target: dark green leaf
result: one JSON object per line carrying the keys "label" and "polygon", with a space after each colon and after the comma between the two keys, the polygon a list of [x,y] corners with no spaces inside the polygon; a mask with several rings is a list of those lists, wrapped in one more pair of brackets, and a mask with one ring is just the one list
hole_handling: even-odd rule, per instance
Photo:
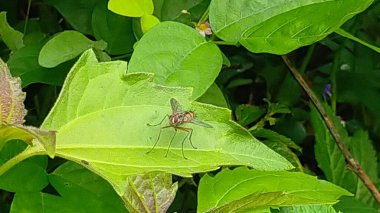
{"label": "dark green leaf", "polygon": [[94,8],[96,4],[99,0],[67,0],[63,1],[59,0],[45,0],[46,3],[51,5],[55,7],[65,18],[73,27],[75,29],[85,34],[93,34],[92,27],[92,16]]}
{"label": "dark green leaf", "polygon": [[24,46],[23,39],[23,35],[21,32],[17,31],[10,26],[7,22],[6,17],[6,12],[1,12],[0,15],[0,34],[1,38],[10,50],[15,51],[23,47]]}
{"label": "dark green leaf", "polygon": [[107,48],[106,50],[109,54],[114,55],[129,53],[133,50],[133,45],[136,40],[135,40],[132,29],[132,19],[118,15],[112,12],[107,9],[107,2],[102,0],[103,1],[99,1],[94,9],[92,16],[92,26],[96,40],[104,40],[107,44]]}
{"label": "dark green leaf", "polygon": [[95,213],[110,212],[126,212],[126,211],[121,200],[113,190],[111,186],[100,177],[73,163],[65,163],[49,176],[49,181],[59,194],[55,195],[41,192],[19,193],[16,193],[12,205],[12,212],[19,213],[27,211],[27,212],[36,213],[44,212],[48,213],[59,212],[87,212],[90,210]]}

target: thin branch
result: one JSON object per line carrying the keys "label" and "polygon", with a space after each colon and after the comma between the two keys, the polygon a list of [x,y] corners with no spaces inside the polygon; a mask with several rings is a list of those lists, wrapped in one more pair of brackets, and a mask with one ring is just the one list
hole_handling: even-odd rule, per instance
{"label": "thin branch", "polygon": [[335,141],[338,146],[343,154],[345,158],[349,168],[360,178],[365,185],[370,191],[380,205],[380,193],[374,184],[362,168],[359,162],[354,158],[345,145],[342,138],[335,127],[333,122],[331,118],[329,117],[321,103],[309,86],[303,78],[302,76],[292,63],[286,56],[282,56],[282,58],[285,63],[297,81],[306,93],[313,103],[321,115],[324,121]]}

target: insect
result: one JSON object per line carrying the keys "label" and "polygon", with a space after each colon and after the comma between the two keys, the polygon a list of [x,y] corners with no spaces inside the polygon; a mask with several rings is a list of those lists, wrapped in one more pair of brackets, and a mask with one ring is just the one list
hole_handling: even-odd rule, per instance
{"label": "insect", "polygon": [[172,111],[172,115],[167,115],[162,119],[160,123],[154,125],[148,124],[146,125],[151,126],[156,126],[161,125],[164,120],[168,117],[169,121],[169,125],[162,127],[161,128],[157,139],[154,145],[147,153],[149,153],[154,149],[158,142],[160,138],[162,130],[170,127],[174,128],[175,132],[171,139],[165,155],[165,157],[167,157],[169,150],[170,147],[177,132],[177,130],[181,130],[182,131],[187,132],[187,134],[182,141],[182,154],[185,159],[187,159],[184,154],[184,150],[183,149],[185,140],[188,138],[192,147],[195,149],[198,149],[193,144],[191,140],[193,132],[193,128],[182,127],[181,125],[185,123],[191,123],[208,128],[213,128],[212,126],[196,119],[196,114],[192,111],[183,111],[181,106],[176,99],[172,98],[171,97],[170,102]]}

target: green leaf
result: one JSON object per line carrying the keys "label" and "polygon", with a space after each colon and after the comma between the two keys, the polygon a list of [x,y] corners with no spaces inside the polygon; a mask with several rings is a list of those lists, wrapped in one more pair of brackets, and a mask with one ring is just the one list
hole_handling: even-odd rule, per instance
{"label": "green leaf", "polygon": [[373,208],[368,205],[366,205],[363,203],[352,197],[343,197],[340,202],[334,205],[334,207],[335,209],[345,213],[377,213],[378,211],[378,209],[377,208]]}
{"label": "green leaf", "polygon": [[92,16],[92,26],[96,40],[103,40],[107,43],[107,47],[106,51],[110,54],[115,55],[128,53],[133,51],[133,45],[136,40],[133,34],[132,27],[132,19],[127,17],[120,16],[108,10],[106,1],[99,1],[94,9]]}
{"label": "green leaf", "polygon": [[[230,111],[227,109],[194,102],[190,105],[191,90],[187,88],[161,86],[154,83],[152,74],[142,73],[133,73],[121,78],[121,74],[126,70],[126,63],[121,61],[102,63],[98,63],[92,51],[86,51],[70,72],[56,104],[41,127],[58,130],[57,137],[57,155],[79,163],[84,160],[88,163],[86,166],[109,181],[119,194],[123,194],[126,185],[125,178],[130,175],[161,171],[188,177],[193,173],[208,171],[216,169],[222,165],[246,165],[263,170],[281,170],[293,168],[286,160],[265,146],[250,135],[246,130],[230,120]],[[199,119],[211,124],[214,128],[206,128],[190,124],[186,126],[193,128],[194,132],[192,138],[193,144],[199,148],[194,150],[186,140],[184,152],[189,159],[184,159],[181,152],[181,142],[186,134],[179,132],[172,144],[168,157],[164,157],[170,140],[174,132],[172,128],[163,130],[160,140],[156,148],[150,154],[145,153],[151,149],[157,138],[161,127],[148,127],[147,123],[157,123],[167,114],[171,112],[169,100],[174,97],[183,105],[183,109],[193,109]]]}
{"label": "green leaf", "polygon": [[287,137],[269,129],[261,128],[259,128],[252,131],[251,132],[253,136],[257,138],[273,150],[280,154],[290,162],[291,162],[294,167],[299,171],[303,171],[303,168],[301,163],[298,157],[290,148],[291,148],[298,151],[298,152],[302,152],[302,151],[301,147],[300,147],[290,139]]}
{"label": "green leaf", "polygon": [[67,0],[63,1],[59,0],[45,0],[46,3],[54,6],[71,25],[75,29],[82,33],[87,34],[92,34],[92,17],[93,11],[95,6],[99,0]]}
{"label": "green leaf", "polygon": [[11,51],[15,51],[23,47],[24,45],[23,40],[23,36],[24,36],[21,32],[17,31],[10,26],[7,21],[6,16],[6,12],[0,12],[0,37]]}
{"label": "green leaf", "polygon": [[303,206],[284,207],[283,206],[280,210],[280,213],[295,213],[293,212],[302,213],[318,212],[321,213],[337,213],[334,208],[330,205],[305,205]]}
{"label": "green leaf", "polygon": [[240,43],[251,52],[265,52],[277,54],[285,54],[297,48],[317,42],[336,30],[350,18],[366,9],[374,0],[348,0],[344,1],[316,0],[312,1],[308,0],[302,0],[289,2],[285,0],[271,1],[261,1],[243,0],[239,1],[217,0],[212,0],[210,7],[210,23],[215,34],[220,38],[228,42],[236,43]]}
{"label": "green leaf", "polygon": [[32,40],[32,42],[27,44],[22,48],[16,51],[12,54],[7,62],[12,75],[20,77],[22,81],[22,86],[25,87],[33,83],[43,83],[58,86],[62,85],[67,74],[69,70],[73,63],[72,61],[67,62],[59,65],[53,68],[49,68],[41,67],[38,62],[38,57],[41,49],[45,43],[45,41]]}
{"label": "green leaf", "polygon": [[[350,149],[355,159],[361,164],[362,168],[366,173],[371,180],[375,183],[379,183],[379,178],[377,174],[378,166],[378,161],[376,156],[376,152],[371,140],[369,138],[368,133],[363,130],[359,130],[353,135],[350,141]],[[371,206],[377,207],[377,204],[373,196],[366,186],[365,186],[361,180],[357,180],[357,184],[355,197],[360,201],[367,204]]]}
{"label": "green leaf", "polygon": [[236,109],[235,113],[239,124],[243,126],[250,124],[258,119],[262,116],[264,115],[265,111],[259,107],[258,106],[250,105],[242,104],[244,105],[239,105]]}
{"label": "green leaf", "polygon": [[149,15],[153,14],[154,6],[152,0],[128,0],[127,2],[124,0],[109,0],[108,5],[108,9],[117,14],[124,15],[122,16],[137,17],[141,17],[145,15]]}
{"label": "green leaf", "polygon": [[198,207],[197,212],[251,212],[255,210],[265,209],[271,207],[277,207],[301,205],[322,204],[332,204],[336,203],[338,198],[344,195],[349,196],[352,194],[347,191],[326,181],[317,179],[316,177],[297,172],[275,171],[271,172],[265,171],[250,170],[242,167],[231,170],[224,170],[214,177],[204,175],[199,184],[198,195]]}
{"label": "green leaf", "polygon": [[8,171],[4,174],[0,176],[0,189],[12,192],[22,192],[39,191],[48,185],[48,177],[46,172],[47,162],[46,157],[42,156],[35,156],[20,163],[13,167]]}
{"label": "green leaf", "polygon": [[56,189],[59,194],[59,196],[42,192],[16,193],[12,203],[12,212],[18,213],[25,212],[37,213],[42,212],[50,213],[57,212],[87,212],[91,208],[91,212],[98,213],[108,212],[112,209],[112,212],[126,212],[126,211],[121,200],[113,190],[111,186],[100,177],[95,175],[86,169],[73,163],[65,163],[49,175],[50,184]]}
{"label": "green leaf", "polygon": [[142,32],[145,33],[149,31],[147,30],[149,30],[160,23],[159,19],[153,15],[145,15],[141,17],[141,24]]}
{"label": "green leaf", "polygon": [[[355,193],[355,198],[364,203],[370,206],[375,204],[375,202],[372,195],[360,180],[356,177],[354,173],[347,168],[343,155],[330,134],[315,108],[312,108],[311,114],[313,129],[314,127],[317,142],[315,146],[315,150],[316,158],[318,162],[318,166],[322,169],[328,180],[349,190]],[[334,125],[336,126],[346,145],[352,154],[352,155],[361,165],[363,169],[368,175],[372,181],[377,182],[379,179],[377,175],[377,160],[373,145],[366,132],[362,131],[358,131],[350,138],[347,133],[338,120],[333,114],[330,108],[325,107],[327,111],[334,121]]]}
{"label": "green leaf", "polygon": [[[347,168],[344,157],[339,148],[336,144],[327,128],[315,107],[311,107],[311,122],[314,132],[316,141],[315,148],[315,153],[316,159],[318,163],[318,167],[322,169],[328,181],[330,181],[333,183],[344,187],[352,192],[355,192],[357,178],[355,177],[354,173]],[[339,122],[336,117],[332,114],[331,109],[325,107],[328,111],[330,116],[334,119],[334,123],[337,128],[339,133],[345,142],[347,143],[348,139],[348,136],[344,129]]]}
{"label": "green leaf", "polygon": [[197,99],[198,102],[206,103],[211,104],[217,106],[224,107],[228,107],[228,105],[221,90],[219,88],[216,83],[213,83],[208,89],[202,96]]}
{"label": "green leaf", "polygon": [[261,138],[265,138],[269,140],[274,141],[277,143],[281,143],[285,145],[290,148],[291,148],[300,152],[302,152],[302,151],[301,147],[300,147],[289,138],[276,132],[269,129],[261,128],[260,128],[252,131],[250,132],[256,137]]}
{"label": "green leaf", "polygon": [[149,72],[155,74],[154,81],[158,83],[170,86],[178,86],[193,87],[193,100],[199,97],[212,85],[218,74],[222,66],[222,57],[220,51],[216,45],[207,41],[194,29],[182,24],[173,22],[163,22],[144,35],[136,47],[131,59],[128,67],[129,73],[138,72]]}
{"label": "green leaf", "polygon": [[178,184],[176,183],[172,184],[172,175],[165,173],[147,173],[149,174],[128,177],[127,183],[128,181],[127,189],[124,195],[123,194],[123,199],[131,212],[167,212],[167,210],[174,199],[178,188]]}
{"label": "green leaf", "polygon": [[39,55],[38,61],[40,65],[44,67],[51,68],[76,57],[86,50],[90,48],[94,45],[94,42],[90,40],[82,34],[76,31],[64,31],[56,35],[43,46]]}

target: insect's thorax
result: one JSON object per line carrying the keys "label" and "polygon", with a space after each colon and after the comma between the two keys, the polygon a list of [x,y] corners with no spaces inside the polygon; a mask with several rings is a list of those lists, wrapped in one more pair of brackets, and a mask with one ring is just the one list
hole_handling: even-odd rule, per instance
{"label": "insect's thorax", "polygon": [[195,115],[192,111],[185,111],[183,112],[177,112],[169,116],[169,121],[172,126],[180,126],[181,124],[190,122],[194,119]]}

